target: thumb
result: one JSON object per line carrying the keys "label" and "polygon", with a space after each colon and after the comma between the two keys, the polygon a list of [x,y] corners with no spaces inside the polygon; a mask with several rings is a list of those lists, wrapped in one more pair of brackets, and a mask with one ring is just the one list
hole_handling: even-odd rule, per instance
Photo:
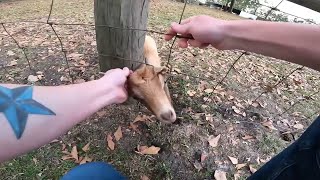
{"label": "thumb", "polygon": [[129,76],[130,72],[129,68],[125,67],[123,68],[124,74],[125,76]]}
{"label": "thumb", "polygon": [[189,34],[189,32],[188,32],[190,28],[190,24],[189,23],[181,25],[181,24],[176,23],[172,23],[172,24],[171,26],[174,31],[180,34]]}

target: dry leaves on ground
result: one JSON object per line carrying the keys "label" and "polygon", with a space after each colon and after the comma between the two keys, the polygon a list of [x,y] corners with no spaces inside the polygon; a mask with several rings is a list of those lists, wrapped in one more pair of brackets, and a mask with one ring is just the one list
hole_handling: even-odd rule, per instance
{"label": "dry leaves on ground", "polygon": [[235,165],[238,164],[238,159],[230,156],[228,156],[228,157],[232,163],[233,164]]}
{"label": "dry leaves on ground", "polygon": [[138,115],[133,122],[133,123],[140,122],[145,122],[151,119],[151,116],[143,115]]}
{"label": "dry leaves on ground", "polygon": [[142,175],[140,179],[143,180],[150,180],[150,178],[148,176],[144,175]]}
{"label": "dry leaves on ground", "polygon": [[242,164],[237,164],[236,167],[237,170],[241,169],[247,165],[248,164],[244,163]]}
{"label": "dry leaves on ground", "polygon": [[38,77],[33,75],[29,75],[27,80],[32,83],[39,81]]}
{"label": "dry leaves on ground", "polygon": [[301,130],[305,127],[301,124],[295,124],[293,127],[299,130]]}
{"label": "dry leaves on ground", "polygon": [[135,151],[139,154],[148,155],[154,155],[159,153],[157,152],[159,152],[161,148],[153,146],[147,147],[149,146],[139,146],[138,144],[137,150],[139,151]]}
{"label": "dry leaves on ground", "polygon": [[271,120],[267,120],[263,122],[262,121],[262,125],[266,127],[271,130],[278,130],[273,126],[273,122]]}
{"label": "dry leaves on ground", "polygon": [[225,172],[221,170],[216,170],[214,174],[214,178],[217,180],[227,180],[226,176],[226,172]]}
{"label": "dry leaves on ground", "polygon": [[123,136],[121,128],[121,126],[119,126],[117,130],[114,134],[114,136],[117,142],[118,141],[123,137]]}
{"label": "dry leaves on ground", "polygon": [[210,146],[213,147],[217,147],[219,140],[221,135],[219,134],[218,136],[214,137],[209,137],[208,141]]}
{"label": "dry leaves on ground", "polygon": [[89,148],[90,142],[88,143],[83,147],[82,146],[82,150],[85,152],[88,152],[90,148],[90,146]]}
{"label": "dry leaves on ground", "polygon": [[111,135],[109,134],[108,133],[106,140],[107,140],[107,144],[110,150],[114,150],[115,148],[115,142],[114,144],[113,139]]}
{"label": "dry leaves on ground", "polygon": [[104,116],[107,112],[104,110],[97,112],[97,115],[100,117]]}
{"label": "dry leaves on ground", "polygon": [[251,165],[249,165],[250,172],[253,174],[254,173],[258,170],[256,169]]}

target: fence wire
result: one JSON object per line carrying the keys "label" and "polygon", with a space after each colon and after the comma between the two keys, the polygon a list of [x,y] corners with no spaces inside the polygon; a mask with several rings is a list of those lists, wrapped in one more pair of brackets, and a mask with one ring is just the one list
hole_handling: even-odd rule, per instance
{"label": "fence wire", "polygon": [[[67,71],[72,83],[74,83],[74,76],[71,71],[71,66],[69,62],[67,54],[68,52],[64,47],[62,40],[59,34],[55,28],[55,26],[88,26],[96,28],[105,27],[111,29],[115,29],[133,31],[138,31],[151,33],[163,35],[172,35],[165,32],[154,30],[149,29],[129,28],[117,27],[108,25],[104,25],[83,23],[62,23],[51,21],[51,17],[53,10],[54,4],[54,0],[52,0],[46,22],[42,21],[20,21],[0,22],[3,29],[12,40],[23,53],[25,59],[26,59],[28,67],[35,75],[37,71],[32,67],[31,62],[25,50],[14,37],[6,28],[5,24],[24,23],[30,23],[45,24],[49,26],[58,40],[61,51],[63,54],[63,59],[65,63]],[[170,64],[174,46],[177,38],[185,38],[190,39],[190,37],[184,37],[180,35],[174,35],[174,38],[169,48],[169,53],[167,59],[167,65],[170,66],[170,74],[173,75],[173,74],[191,77],[197,79],[208,81],[212,81],[210,78],[206,78],[199,76],[193,76],[187,73],[173,71],[171,64]],[[223,77],[214,85],[212,94],[210,92],[205,101],[206,103],[214,93],[218,86],[222,85],[230,74],[233,69],[237,72],[235,65],[240,61],[242,57],[248,55],[248,52],[242,52],[233,62],[226,73],[220,76]],[[279,10],[278,8],[285,0],[281,0],[276,6],[272,7],[263,4],[257,3],[257,5],[266,7],[270,9],[266,14],[264,18],[266,21],[270,15],[274,12],[280,12],[303,20],[309,23],[314,24],[314,22],[308,19],[301,17],[285,12]],[[310,101],[311,98],[319,93],[319,90],[306,98],[300,99],[294,102],[290,107],[286,109],[281,113],[275,115],[272,119],[278,118],[282,116],[296,106],[296,105],[306,101]],[[275,89],[297,71],[301,70],[305,67],[301,66],[294,69],[283,77],[273,85],[272,84],[271,89]],[[148,64],[145,62],[140,60],[126,59],[122,57],[111,55],[98,53],[97,57],[101,56],[105,56],[117,58],[126,61],[134,62],[144,64]],[[187,5],[187,1],[185,1],[182,11],[180,15],[179,23],[181,23]],[[264,91],[254,98],[253,102],[258,101],[261,97],[270,91]],[[6,65],[2,64],[1,67],[6,72],[4,73],[9,74],[9,70],[8,70]],[[319,113],[319,109],[310,116],[311,117]],[[21,83],[21,82],[13,77],[16,82]],[[84,54],[87,55],[97,55],[95,54]],[[40,79],[41,85],[43,83]]]}

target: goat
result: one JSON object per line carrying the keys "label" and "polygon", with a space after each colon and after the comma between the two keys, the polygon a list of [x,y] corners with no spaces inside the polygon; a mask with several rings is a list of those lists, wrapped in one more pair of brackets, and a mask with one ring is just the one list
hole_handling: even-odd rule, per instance
{"label": "goat", "polygon": [[160,58],[158,54],[156,43],[152,37],[146,35],[145,39],[144,48],[144,55],[147,64],[142,64],[129,76],[128,81],[128,87],[129,95],[136,99],[142,103],[155,115],[157,119],[164,123],[168,124],[173,123],[176,119],[176,114],[174,109],[172,105],[172,101],[170,95],[169,90],[165,82],[168,71],[166,67],[161,66],[161,62]]}

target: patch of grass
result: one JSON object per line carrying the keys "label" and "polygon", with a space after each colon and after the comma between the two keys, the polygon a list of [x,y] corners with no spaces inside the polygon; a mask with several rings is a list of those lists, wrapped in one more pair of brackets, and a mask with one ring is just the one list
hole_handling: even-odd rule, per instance
{"label": "patch of grass", "polygon": [[286,145],[284,141],[280,140],[282,139],[271,134],[263,134],[262,137],[258,143],[258,147],[260,151],[264,154],[269,154],[267,155],[274,154],[279,153],[279,152],[283,150],[283,149]]}
{"label": "patch of grass", "polygon": [[15,159],[11,161],[2,167],[1,168],[0,167],[1,171],[6,172],[6,174],[10,174],[10,176],[5,176],[8,177],[14,177],[18,178],[19,177],[25,179],[31,179],[35,177],[38,177],[38,174],[42,172],[42,164],[35,164],[32,159],[33,159],[36,153],[37,152],[32,152],[30,153]]}
{"label": "patch of grass", "polygon": [[171,170],[170,165],[164,162],[160,162],[162,163],[157,163],[157,164],[154,169],[153,172],[155,175],[156,173],[155,179],[166,179],[168,180],[173,179],[172,173]]}

